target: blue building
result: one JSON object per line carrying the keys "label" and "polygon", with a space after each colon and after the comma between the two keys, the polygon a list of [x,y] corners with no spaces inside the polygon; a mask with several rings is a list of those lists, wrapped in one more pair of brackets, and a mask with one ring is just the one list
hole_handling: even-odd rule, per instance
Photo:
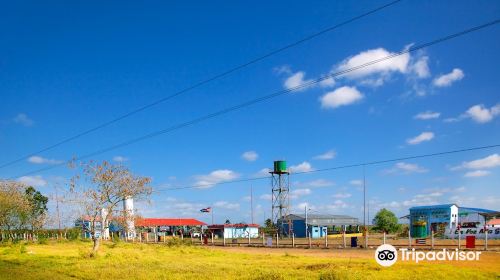
{"label": "blue building", "polygon": [[460,207],[455,204],[444,204],[440,205],[420,206],[413,207],[409,209],[410,213],[408,216],[411,235],[417,237],[425,237],[431,233],[431,231],[438,233],[444,233],[456,228],[459,225],[471,223],[483,224],[485,223],[484,214],[496,212],[492,210],[478,208]]}
{"label": "blue building", "polygon": [[297,237],[302,238],[310,236],[313,238],[323,238],[329,233],[340,232],[344,230],[347,232],[359,232],[359,223],[358,219],[350,216],[342,215],[316,214],[308,214],[306,223],[306,214],[291,214],[283,218],[285,219],[283,225],[285,233],[293,233]]}

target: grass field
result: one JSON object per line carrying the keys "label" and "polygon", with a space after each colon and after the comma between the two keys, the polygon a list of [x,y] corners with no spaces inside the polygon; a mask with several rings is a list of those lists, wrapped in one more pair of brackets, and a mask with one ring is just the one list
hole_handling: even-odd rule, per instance
{"label": "grass field", "polygon": [[492,279],[500,277],[500,253],[494,252],[483,253],[479,262],[419,263],[399,262],[389,268],[380,267],[373,259],[374,252],[370,250],[280,249],[265,248],[176,246],[168,246],[164,244],[148,244],[104,243],[97,257],[93,258],[88,257],[91,245],[87,242],[50,242],[44,245],[38,244],[17,244],[0,246],[0,279],[65,279],[69,278],[86,279],[233,279],[406,279]]}

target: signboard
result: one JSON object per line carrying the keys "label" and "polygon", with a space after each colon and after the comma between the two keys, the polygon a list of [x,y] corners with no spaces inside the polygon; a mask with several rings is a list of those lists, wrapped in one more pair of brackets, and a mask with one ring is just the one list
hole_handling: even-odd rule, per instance
{"label": "signboard", "polygon": [[[459,229],[454,229],[448,230],[445,232],[445,236],[449,238],[458,238],[458,234],[460,230],[460,234],[461,238],[465,238],[465,236],[475,236],[477,240],[478,239],[484,239],[485,237],[485,230],[483,227],[473,228],[467,228],[463,227]],[[500,227],[489,227],[488,229],[487,227],[488,235],[488,239],[500,239]]]}
{"label": "signboard", "polygon": [[267,237],[266,242],[266,246],[268,247],[272,247],[273,239],[272,237]]}

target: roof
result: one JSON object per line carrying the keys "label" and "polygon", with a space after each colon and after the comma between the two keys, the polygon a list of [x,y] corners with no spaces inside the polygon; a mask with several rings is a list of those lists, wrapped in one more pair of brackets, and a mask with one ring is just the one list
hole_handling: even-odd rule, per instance
{"label": "roof", "polygon": [[[360,224],[357,218],[351,216],[343,215],[319,214],[307,214],[307,223],[310,225],[332,226],[345,225],[356,225]],[[285,220],[305,220],[305,214],[291,214],[287,216],[286,215]]]}
{"label": "roof", "polygon": [[136,222],[136,226],[195,226],[206,225],[206,223],[200,221],[192,218],[144,218]]}
{"label": "roof", "polygon": [[236,224],[219,224],[209,225],[208,227],[209,229],[226,228],[237,228],[254,227],[260,227],[260,225],[256,224],[249,224],[240,223]]}
{"label": "roof", "polygon": [[442,204],[438,205],[433,205],[417,206],[411,207],[410,210],[429,210],[434,209],[449,208],[452,206],[457,206],[460,212],[468,211],[482,213],[494,213],[497,211],[486,209],[480,208],[464,207],[460,207],[456,204]]}
{"label": "roof", "polygon": [[487,209],[477,208],[461,207],[459,208],[459,212],[468,211],[483,213],[494,213],[497,211]]}
{"label": "roof", "polygon": [[490,219],[487,223],[487,225],[500,225],[500,219],[492,219],[491,221]]}
{"label": "roof", "polygon": [[424,210],[433,209],[446,208],[450,208],[452,206],[459,206],[456,204],[443,204],[439,205],[435,205],[417,206],[411,207],[410,210]]}

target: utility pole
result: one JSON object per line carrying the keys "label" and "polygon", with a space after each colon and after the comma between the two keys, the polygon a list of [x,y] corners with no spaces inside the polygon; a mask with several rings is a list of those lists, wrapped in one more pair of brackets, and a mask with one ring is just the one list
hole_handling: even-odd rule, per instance
{"label": "utility pole", "polygon": [[56,202],[56,208],[58,224],[58,231],[60,234],[61,230],[61,224],[60,215],[59,204],[59,200],[57,186],[54,185],[56,200],[55,198]]}
{"label": "utility pole", "polygon": [[254,217],[253,200],[253,187],[251,184],[250,189],[250,197],[251,213],[251,223],[254,224]]}
{"label": "utility pole", "polygon": [[[368,249],[368,234],[367,225],[366,227],[367,221],[365,220],[366,208],[366,180],[365,169],[365,165],[363,165],[363,193],[364,211],[364,245],[365,249]],[[368,219],[369,217],[369,208],[368,210]]]}
{"label": "utility pole", "polygon": [[308,216],[307,207],[308,207],[306,204],[305,209],[305,223],[306,237],[309,237],[308,226]]}

